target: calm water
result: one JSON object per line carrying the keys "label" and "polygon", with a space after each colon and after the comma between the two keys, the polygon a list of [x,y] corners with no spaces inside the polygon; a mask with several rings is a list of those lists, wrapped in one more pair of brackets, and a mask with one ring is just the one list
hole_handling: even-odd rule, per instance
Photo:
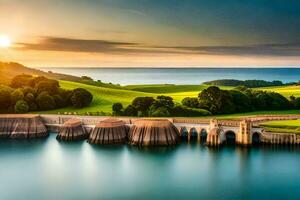
{"label": "calm water", "polygon": [[122,69],[118,68],[111,69],[113,68],[42,68],[42,70],[74,75],[79,76],[87,75],[91,77],[95,80],[99,80],[106,82],[118,83],[122,85],[137,84],[199,84],[205,81],[220,79],[238,79],[242,80],[251,79],[256,79],[272,81],[275,80],[280,80],[284,82],[300,81],[300,68],[196,68],[181,68],[177,69],[173,68],[170,69],[162,68],[147,69],[143,68],[128,68]]}
{"label": "calm water", "polygon": [[4,140],[0,141],[0,199],[28,199],[33,200],[52,199],[191,199],[298,199],[300,195],[300,175],[299,171],[300,161],[300,150],[293,148],[273,148],[269,147],[255,148],[233,148],[225,147],[218,150],[195,144],[182,144],[174,148],[139,149],[135,147],[123,146],[106,147],[92,146],[86,142],[66,143],[58,143],[53,133],[49,138],[41,140],[19,141]]}

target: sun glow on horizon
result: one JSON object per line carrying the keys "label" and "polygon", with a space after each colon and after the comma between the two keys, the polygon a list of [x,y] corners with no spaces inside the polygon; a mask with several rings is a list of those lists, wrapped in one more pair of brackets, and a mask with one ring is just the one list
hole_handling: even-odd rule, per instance
{"label": "sun glow on horizon", "polygon": [[10,41],[9,37],[2,35],[0,37],[0,47],[3,48],[7,48],[11,46],[11,39]]}

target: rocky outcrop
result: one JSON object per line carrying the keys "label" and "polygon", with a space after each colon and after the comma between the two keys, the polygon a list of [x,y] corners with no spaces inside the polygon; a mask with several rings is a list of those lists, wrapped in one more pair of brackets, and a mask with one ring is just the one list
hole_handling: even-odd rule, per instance
{"label": "rocky outcrop", "polygon": [[89,143],[96,144],[121,144],[126,142],[127,140],[127,131],[128,129],[125,124],[122,120],[112,118],[108,118],[98,123],[92,132],[89,137]]}
{"label": "rocky outcrop", "polygon": [[57,139],[60,140],[70,141],[79,140],[83,140],[88,138],[88,134],[82,125],[82,123],[80,119],[74,118],[66,121],[60,129],[59,134],[58,132]]}
{"label": "rocky outcrop", "polygon": [[157,146],[174,145],[178,143],[179,141],[179,133],[176,127],[168,120],[152,119],[154,120],[146,119],[142,119],[140,120],[136,120],[130,130],[129,135],[129,144],[133,145],[146,146]]}
{"label": "rocky outcrop", "polygon": [[0,138],[24,139],[35,138],[44,137],[48,136],[48,134],[47,130],[40,117],[41,116],[35,115],[0,115]]}

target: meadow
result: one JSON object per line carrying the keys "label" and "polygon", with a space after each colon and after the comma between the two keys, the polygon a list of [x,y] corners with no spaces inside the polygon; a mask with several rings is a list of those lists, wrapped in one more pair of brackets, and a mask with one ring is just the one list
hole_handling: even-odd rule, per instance
{"label": "meadow", "polygon": [[297,120],[287,120],[275,121],[265,122],[259,125],[261,125],[267,131],[271,132],[286,133],[293,133],[300,134],[300,121],[299,119]]}
{"label": "meadow", "polygon": [[[173,85],[169,84],[151,85],[133,85],[125,86],[121,89],[118,89],[103,87],[88,85],[80,83],[67,81],[59,81],[62,88],[71,90],[79,87],[84,88],[91,92],[93,95],[93,101],[90,106],[78,109],[71,107],[42,112],[37,113],[49,113],[54,114],[66,112],[76,112],[79,114],[83,114],[87,112],[101,112],[111,113],[113,103],[119,102],[126,106],[130,104],[134,98],[139,97],[146,96],[150,96],[155,97],[159,95],[164,95],[173,97],[175,102],[180,103],[184,97],[197,97],[200,91],[210,86],[208,85]],[[256,89],[278,92],[288,98],[292,95],[296,97],[300,97],[300,86],[284,86],[280,87],[276,87],[258,88]],[[253,115],[268,114],[300,114],[300,110],[288,110],[284,111],[260,111],[256,112],[242,113],[226,115],[220,115],[216,117],[220,118],[237,118],[245,116]],[[222,89],[232,89],[233,87],[223,86],[225,87],[219,87]]]}

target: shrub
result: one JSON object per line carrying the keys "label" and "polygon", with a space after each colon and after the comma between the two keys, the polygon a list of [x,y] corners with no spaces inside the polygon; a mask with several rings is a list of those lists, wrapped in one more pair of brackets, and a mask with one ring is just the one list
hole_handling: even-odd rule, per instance
{"label": "shrub", "polygon": [[208,111],[203,109],[191,108],[185,106],[179,105],[177,106],[176,106],[172,109],[171,114],[172,116],[181,117],[190,117],[207,116],[212,114]]}
{"label": "shrub", "polygon": [[18,100],[14,107],[15,114],[16,113],[20,114],[23,113],[27,113],[29,111],[29,107],[26,101],[22,100]]}
{"label": "shrub", "polygon": [[129,105],[125,108],[124,113],[124,115],[127,116],[137,116],[138,112],[134,106],[130,105]]}
{"label": "shrub", "polygon": [[116,115],[122,115],[123,105],[120,103],[114,103],[112,106],[113,114]]}
{"label": "shrub", "polygon": [[55,102],[57,108],[61,108],[65,106],[66,106],[66,100],[61,97],[61,96],[57,94],[53,96],[53,98]]}
{"label": "shrub", "polygon": [[191,108],[198,108],[200,107],[200,103],[198,98],[194,97],[187,97],[183,99],[182,102],[183,105]]}
{"label": "shrub", "polygon": [[163,107],[156,108],[152,106],[150,109],[149,115],[152,117],[169,117],[170,115],[170,113],[168,109],[169,108]]}
{"label": "shrub", "polygon": [[40,110],[48,110],[55,109],[56,107],[55,101],[53,97],[51,97],[47,92],[43,92],[39,94],[36,99],[37,104]]}
{"label": "shrub", "polygon": [[93,98],[92,94],[88,91],[84,89],[80,88],[79,88],[72,90],[71,98],[70,98],[72,103],[74,107],[79,108],[81,108],[87,106],[91,103]]}

